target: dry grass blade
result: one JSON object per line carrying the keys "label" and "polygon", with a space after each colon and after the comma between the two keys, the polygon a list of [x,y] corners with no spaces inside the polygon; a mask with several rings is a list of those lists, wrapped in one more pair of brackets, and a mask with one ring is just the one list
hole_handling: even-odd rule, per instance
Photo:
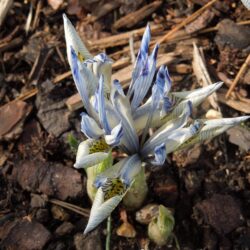
{"label": "dry grass blade", "polygon": [[49,202],[53,204],[58,205],[65,208],[75,212],[86,217],[89,217],[89,210],[87,209],[82,208],[78,206],[74,205],[70,203],[65,202],[55,199],[50,199]]}
{"label": "dry grass blade", "polygon": [[234,80],[228,91],[226,95],[226,98],[228,98],[233,90],[234,90],[235,87],[239,81],[241,77],[242,76],[249,65],[250,63],[250,53],[247,58],[241,67]]}
{"label": "dry grass blade", "polygon": [[[206,67],[204,58],[203,51],[197,47],[197,46],[194,42],[193,47],[194,47],[193,52],[193,61],[192,66],[193,64],[193,70],[199,83],[204,87],[208,86],[212,84],[212,81]],[[217,97],[216,93],[213,93],[212,95],[208,97],[208,99],[211,105],[214,109],[218,110],[219,108],[217,100]]]}

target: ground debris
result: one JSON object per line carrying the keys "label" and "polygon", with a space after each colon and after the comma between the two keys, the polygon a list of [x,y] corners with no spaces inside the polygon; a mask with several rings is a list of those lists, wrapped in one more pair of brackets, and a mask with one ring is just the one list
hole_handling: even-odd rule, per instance
{"label": "ground debris", "polygon": [[201,29],[205,28],[213,19],[215,15],[213,11],[209,9],[208,9],[202,13],[199,17],[192,22],[185,26],[185,31],[186,29],[187,33],[191,34],[200,30]]}
{"label": "ground debris", "polygon": [[51,237],[51,233],[41,224],[35,221],[30,222],[26,220],[18,220],[20,221],[16,221],[12,222],[7,224],[9,225],[4,225],[6,234],[3,238],[2,241],[1,245],[1,249],[5,249],[14,250],[18,249],[27,250],[38,250],[43,249],[46,244],[50,239]]}
{"label": "ground debris", "polygon": [[60,136],[63,133],[70,129],[69,116],[70,112],[66,110],[65,103],[63,98],[60,94],[60,88],[54,85],[49,81],[45,81],[39,88],[36,101],[36,105],[38,109],[37,117],[38,117],[43,126],[49,134],[51,134],[56,137]]}
{"label": "ground debris", "polygon": [[100,229],[96,229],[90,233],[85,237],[82,233],[79,233],[74,236],[74,242],[76,250],[94,250],[92,249],[98,250],[102,250],[102,244],[101,240]]}
{"label": "ground debris", "polygon": [[32,108],[26,103],[22,101],[14,101],[16,102],[11,102],[1,107],[0,108],[0,122],[1,120],[0,127],[0,140],[10,140],[18,138],[18,136],[22,133],[23,129],[23,125],[26,118],[29,114],[30,113]]}
{"label": "ground debris", "polygon": [[[195,213],[200,214],[202,220],[207,224],[211,225],[219,235],[223,235],[229,233],[238,227],[242,224],[243,220],[240,207],[238,203],[232,196],[228,195],[215,194],[209,199],[207,199],[195,205]],[[196,219],[200,220],[197,217]]]}
{"label": "ground debris", "polygon": [[18,163],[15,167],[12,175],[12,179],[18,182],[22,189],[33,192],[40,192],[49,196],[55,197],[61,200],[65,200],[68,198],[75,198],[81,196],[83,193],[83,182],[80,173],[73,169],[68,167],[64,167],[63,165],[59,164],[51,164],[42,162],[42,161],[35,160],[33,161],[23,161]]}
{"label": "ground debris", "polygon": [[238,126],[230,129],[226,132],[229,136],[229,141],[234,144],[239,146],[242,149],[247,152],[249,149],[250,151],[250,133],[249,129],[246,128],[241,126]]}

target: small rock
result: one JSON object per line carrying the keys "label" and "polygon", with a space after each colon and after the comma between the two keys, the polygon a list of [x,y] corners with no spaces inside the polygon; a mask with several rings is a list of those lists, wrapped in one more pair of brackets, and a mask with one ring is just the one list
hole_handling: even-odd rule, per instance
{"label": "small rock", "polygon": [[226,132],[229,136],[229,141],[234,144],[239,146],[242,149],[247,152],[249,149],[250,151],[250,133],[249,129],[246,128],[241,126],[236,126],[226,131]]}
{"label": "small rock", "polygon": [[81,233],[76,234],[74,237],[74,242],[76,249],[77,250],[94,250],[92,249],[98,250],[102,250],[102,244],[101,240],[100,231],[101,230],[97,229],[87,234],[89,235],[85,236]]}
{"label": "small rock", "polygon": [[146,225],[150,223],[153,218],[154,217],[158,215],[159,207],[159,205],[155,204],[149,204],[147,205],[136,212],[136,221],[142,224],[146,224]]}
{"label": "small rock", "polygon": [[48,200],[47,196],[43,195],[33,194],[31,194],[31,201],[30,203],[32,204],[30,204],[32,208],[38,208],[45,207],[46,204]]}
{"label": "small rock", "polygon": [[56,205],[52,205],[51,211],[53,218],[61,221],[65,221],[69,220],[69,213],[67,213],[65,209],[61,207]]}
{"label": "small rock", "polygon": [[72,229],[73,231],[74,225],[72,223],[68,222],[64,222],[56,229],[55,234],[59,236],[63,236],[67,234],[71,233]]}
{"label": "small rock", "polygon": [[51,164],[37,160],[35,161],[30,161],[26,160],[18,163],[15,167],[12,175],[12,179],[18,182],[19,185],[25,190],[33,192],[41,192],[49,196],[53,196],[61,200],[65,200],[68,198],[75,198],[81,196],[83,193],[83,182],[81,176],[81,174],[72,168],[66,167],[60,164]]}
{"label": "small rock", "polygon": [[31,222],[23,220],[24,221],[13,222],[13,225],[6,236],[2,241],[1,245],[2,249],[17,250],[15,249],[30,250],[38,250],[43,249],[47,242],[50,240],[51,236],[50,232],[41,224],[37,222],[33,221]]}
{"label": "small rock", "polygon": [[37,210],[35,216],[36,220],[41,223],[45,223],[49,221],[50,219],[50,217],[48,209],[42,208],[41,208]]}
{"label": "small rock", "polygon": [[232,231],[241,225],[243,221],[241,211],[239,205],[232,196],[226,195],[215,194],[209,199],[203,201],[197,204],[194,209],[198,216],[199,212],[205,222],[213,227],[218,234],[223,235],[228,233]]}

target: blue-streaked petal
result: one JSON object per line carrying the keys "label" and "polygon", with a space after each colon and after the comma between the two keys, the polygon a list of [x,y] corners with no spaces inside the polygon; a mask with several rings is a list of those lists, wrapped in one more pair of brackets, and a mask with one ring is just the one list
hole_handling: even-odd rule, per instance
{"label": "blue-streaked petal", "polygon": [[151,35],[150,28],[149,24],[148,24],[144,32],[141,44],[137,57],[132,74],[132,80],[130,85],[129,88],[127,96],[130,97],[132,94],[134,90],[134,86],[133,86],[135,82],[141,73],[143,68],[145,64],[145,62],[148,56],[149,42],[150,44]]}
{"label": "blue-streaked petal", "polygon": [[104,200],[104,194],[101,188],[100,187],[97,191],[91,210],[89,220],[84,232],[84,234],[86,234],[91,231],[99,225],[102,221],[106,219],[117,206],[121,201],[123,197],[122,195],[117,195],[105,201]]}
{"label": "blue-streaked petal", "polygon": [[95,120],[85,113],[81,113],[82,120],[81,121],[81,130],[87,137],[93,139],[97,139],[101,137],[99,136],[102,136],[104,132],[103,131],[98,125]]}
{"label": "blue-streaked petal", "polygon": [[80,63],[79,68],[81,74],[87,87],[89,96],[90,96],[94,95],[96,90],[98,86],[98,79],[93,73],[93,72],[86,67],[85,63]]}
{"label": "blue-streaked petal", "polygon": [[133,120],[131,113],[131,109],[130,104],[127,97],[120,94],[119,91],[120,88],[116,85],[118,84],[116,81],[116,84],[113,84],[111,95],[111,99],[114,107],[118,115],[123,127],[123,132],[122,143],[126,148],[129,153],[131,153],[138,152],[139,146],[139,142],[138,137],[136,133],[136,131],[134,127]]}
{"label": "blue-streaked petal", "polygon": [[72,62],[71,60],[72,70],[73,76],[75,84],[83,102],[84,106],[86,109],[89,114],[90,112],[90,106],[89,99],[89,95],[86,83],[83,78],[80,72],[78,64],[78,59],[76,54],[73,48],[71,46],[71,56]]}
{"label": "blue-streaked petal", "polygon": [[164,96],[166,97],[170,90],[172,85],[170,77],[168,71],[167,66],[166,68],[162,65],[158,71],[156,77],[156,84],[160,92],[162,97]]}
{"label": "blue-streaked petal", "polygon": [[149,89],[152,84],[152,82],[156,69],[156,59],[158,51],[159,45],[157,44],[154,49],[147,62],[142,72],[135,82],[134,85],[134,93],[131,105],[132,110],[134,110],[140,105],[147,93]]}
{"label": "blue-streaked petal", "polygon": [[115,127],[113,128],[110,135],[105,135],[105,140],[108,145],[112,146],[116,146],[120,144],[120,141],[123,135],[123,131],[122,124],[120,123]]}
{"label": "blue-streaked petal", "polygon": [[104,129],[106,134],[110,134],[111,132],[110,126],[109,126],[107,118],[105,106],[104,89],[104,80],[103,75],[101,75],[99,81],[99,85],[97,98],[98,102],[98,113],[101,124],[102,125]]}
{"label": "blue-streaked petal", "polygon": [[120,173],[120,177],[126,185],[128,188],[136,176],[141,170],[141,163],[140,157],[136,154],[127,158],[123,165]]}
{"label": "blue-streaked petal", "polygon": [[200,123],[196,122],[193,124],[189,126],[191,127],[186,128],[182,128],[175,131],[169,136],[165,142],[166,148],[166,153],[168,154],[174,151],[179,147],[185,142],[197,133],[200,127]]}
{"label": "blue-streaked petal", "polygon": [[166,148],[165,143],[163,143],[160,145],[155,147],[154,152],[155,158],[151,163],[154,165],[158,166],[162,166],[164,163],[166,159]]}
{"label": "blue-streaked petal", "polygon": [[191,91],[174,92],[170,93],[176,97],[183,99],[188,99],[192,101],[193,98],[196,98],[201,97],[198,99],[199,101],[197,105],[192,104],[194,105],[192,106],[196,106],[200,103],[207,97],[217,90],[218,89],[223,85],[223,82],[219,82],[215,83],[205,87],[196,89]]}
{"label": "blue-streaked petal", "polygon": [[187,102],[185,108],[181,116],[175,119],[168,122],[158,129],[145,143],[142,149],[142,155],[146,155],[154,150],[156,146],[160,145],[164,142],[165,142],[168,137],[172,134],[173,134],[175,130],[179,129],[185,126],[192,111],[192,106],[190,102]]}
{"label": "blue-streaked petal", "polygon": [[204,125],[200,130],[199,133],[186,143],[181,146],[180,149],[193,145],[196,143],[200,143],[206,140],[209,140],[219,135],[224,132],[230,128],[239,124],[245,121],[250,118],[250,116],[241,116],[243,117],[229,118],[215,119],[211,120],[203,121]]}
{"label": "blue-streaked petal", "polygon": [[78,52],[82,58],[83,60],[88,59],[93,57],[88,50],[81,40],[75,29],[72,24],[69,20],[65,14],[63,14],[64,26],[65,38],[66,42],[67,54],[68,60],[71,67],[72,68],[71,49],[72,46],[78,57]]}

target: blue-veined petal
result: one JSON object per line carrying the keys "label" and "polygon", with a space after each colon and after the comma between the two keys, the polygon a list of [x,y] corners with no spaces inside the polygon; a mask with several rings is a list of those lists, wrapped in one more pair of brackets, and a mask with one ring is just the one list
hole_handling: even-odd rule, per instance
{"label": "blue-veined petal", "polygon": [[156,84],[161,94],[161,97],[165,96],[166,97],[169,92],[171,88],[171,80],[168,71],[166,66],[166,68],[162,65],[158,71],[156,77]]}
{"label": "blue-veined petal", "polygon": [[203,129],[211,129],[217,127],[228,126],[232,127],[238,125],[240,123],[245,121],[250,118],[250,116],[242,116],[240,117],[232,118],[228,118],[214,119],[208,120],[204,122],[205,125]]}
{"label": "blue-veined petal", "polygon": [[190,102],[187,102],[182,114],[177,118],[168,122],[158,129],[145,143],[142,149],[142,154],[145,155],[154,150],[156,146],[160,145],[164,142],[165,142],[168,137],[176,130],[181,128],[185,126],[190,116],[192,110],[192,106]]}
{"label": "blue-veined petal", "polygon": [[99,136],[102,136],[104,132],[103,131],[98,125],[95,120],[85,113],[81,113],[82,120],[81,121],[81,130],[87,137],[93,139],[97,139],[101,137]]}
{"label": "blue-veined petal", "polygon": [[137,154],[135,154],[127,158],[123,165],[121,169],[120,176],[120,177],[126,185],[128,188],[132,182],[137,175],[141,170],[141,163],[142,165],[140,158]]}
{"label": "blue-veined petal", "polygon": [[156,70],[156,61],[159,45],[157,44],[154,49],[147,62],[142,72],[135,82],[134,85],[134,90],[135,90],[133,94],[134,94],[132,99],[131,106],[132,110],[134,110],[140,105],[147,93],[152,83],[153,78]]}
{"label": "blue-veined petal", "polygon": [[72,62],[71,60],[72,70],[73,76],[75,84],[83,102],[84,106],[86,109],[89,114],[90,112],[89,94],[88,92],[87,85],[83,78],[82,74],[80,72],[78,63],[78,59],[76,54],[73,48],[71,46],[71,56]]}
{"label": "blue-veined petal", "polygon": [[[220,88],[223,84],[223,82],[218,82],[216,83],[215,83],[205,87],[196,89],[191,91],[173,92],[171,94],[178,98],[191,100],[193,103],[193,106],[197,106],[199,104],[207,97]],[[191,99],[198,98],[195,102]],[[197,101],[197,105],[196,103]]]}
{"label": "blue-veined petal", "polygon": [[117,206],[121,201],[123,197],[122,195],[117,195],[105,201],[104,200],[104,193],[100,187],[97,191],[91,210],[89,220],[84,232],[84,234],[86,234],[98,226],[102,221],[106,219]]}
{"label": "blue-veined petal", "polygon": [[155,147],[154,152],[155,158],[151,163],[154,165],[158,166],[162,166],[164,163],[166,159],[166,148],[165,143],[163,143],[160,145]]}
{"label": "blue-veined petal", "polygon": [[79,68],[81,74],[83,78],[88,90],[88,95],[90,96],[94,95],[96,90],[98,86],[98,78],[93,73],[92,71],[87,68],[85,63],[80,63]]}
{"label": "blue-veined petal", "polygon": [[188,147],[196,143],[199,143],[213,138],[219,135],[224,132],[230,128],[239,124],[245,121],[250,118],[250,116],[241,116],[243,117],[230,118],[214,119],[205,121],[205,123],[203,120],[204,125],[200,130],[198,134],[197,134],[187,142],[180,147],[180,149],[182,149],[186,147]]}
{"label": "blue-veined petal", "polygon": [[63,14],[64,26],[65,37],[66,41],[67,53],[68,60],[71,67],[72,68],[71,50],[71,46],[73,48],[77,55],[77,56],[82,57],[83,60],[93,57],[88,50],[81,40],[75,29],[72,24],[69,20],[65,14]]}
{"label": "blue-veined petal", "polygon": [[177,149],[185,142],[197,133],[200,127],[200,123],[196,122],[195,123],[191,125],[187,128],[182,128],[175,131],[171,134],[165,142],[166,148],[166,153],[168,154],[176,150]]}
{"label": "blue-veined petal", "polygon": [[122,144],[126,147],[127,151],[131,153],[138,152],[139,144],[138,135],[137,137],[136,131],[134,127],[133,121],[131,113],[131,109],[130,104],[126,96],[120,93],[121,88],[117,86],[119,82],[115,82],[115,84],[113,84],[111,95],[111,99],[114,107],[118,115],[123,127],[123,131]]}
{"label": "blue-veined petal", "polygon": [[120,144],[120,141],[123,135],[123,131],[122,124],[120,123],[115,127],[113,128],[110,135],[105,135],[105,140],[108,145],[112,146],[116,146]]}
{"label": "blue-veined petal", "polygon": [[146,61],[148,54],[149,45],[151,37],[150,27],[149,24],[148,24],[144,32],[141,44],[137,57],[132,74],[132,80],[130,85],[129,88],[127,96],[130,97],[134,90],[134,86],[133,86],[135,82],[141,73]]}
{"label": "blue-veined petal", "polygon": [[104,80],[103,75],[101,75],[99,81],[99,85],[97,97],[98,103],[98,112],[100,121],[104,129],[106,134],[110,134],[111,132],[110,126],[109,126],[107,118],[105,106],[104,89]]}
{"label": "blue-veined petal", "polygon": [[75,168],[87,168],[95,165],[102,162],[104,159],[108,157],[108,153],[104,152],[97,152],[91,153],[91,152],[90,148],[93,143],[96,140],[89,139],[84,141],[79,144],[76,157],[76,161],[74,165]]}

